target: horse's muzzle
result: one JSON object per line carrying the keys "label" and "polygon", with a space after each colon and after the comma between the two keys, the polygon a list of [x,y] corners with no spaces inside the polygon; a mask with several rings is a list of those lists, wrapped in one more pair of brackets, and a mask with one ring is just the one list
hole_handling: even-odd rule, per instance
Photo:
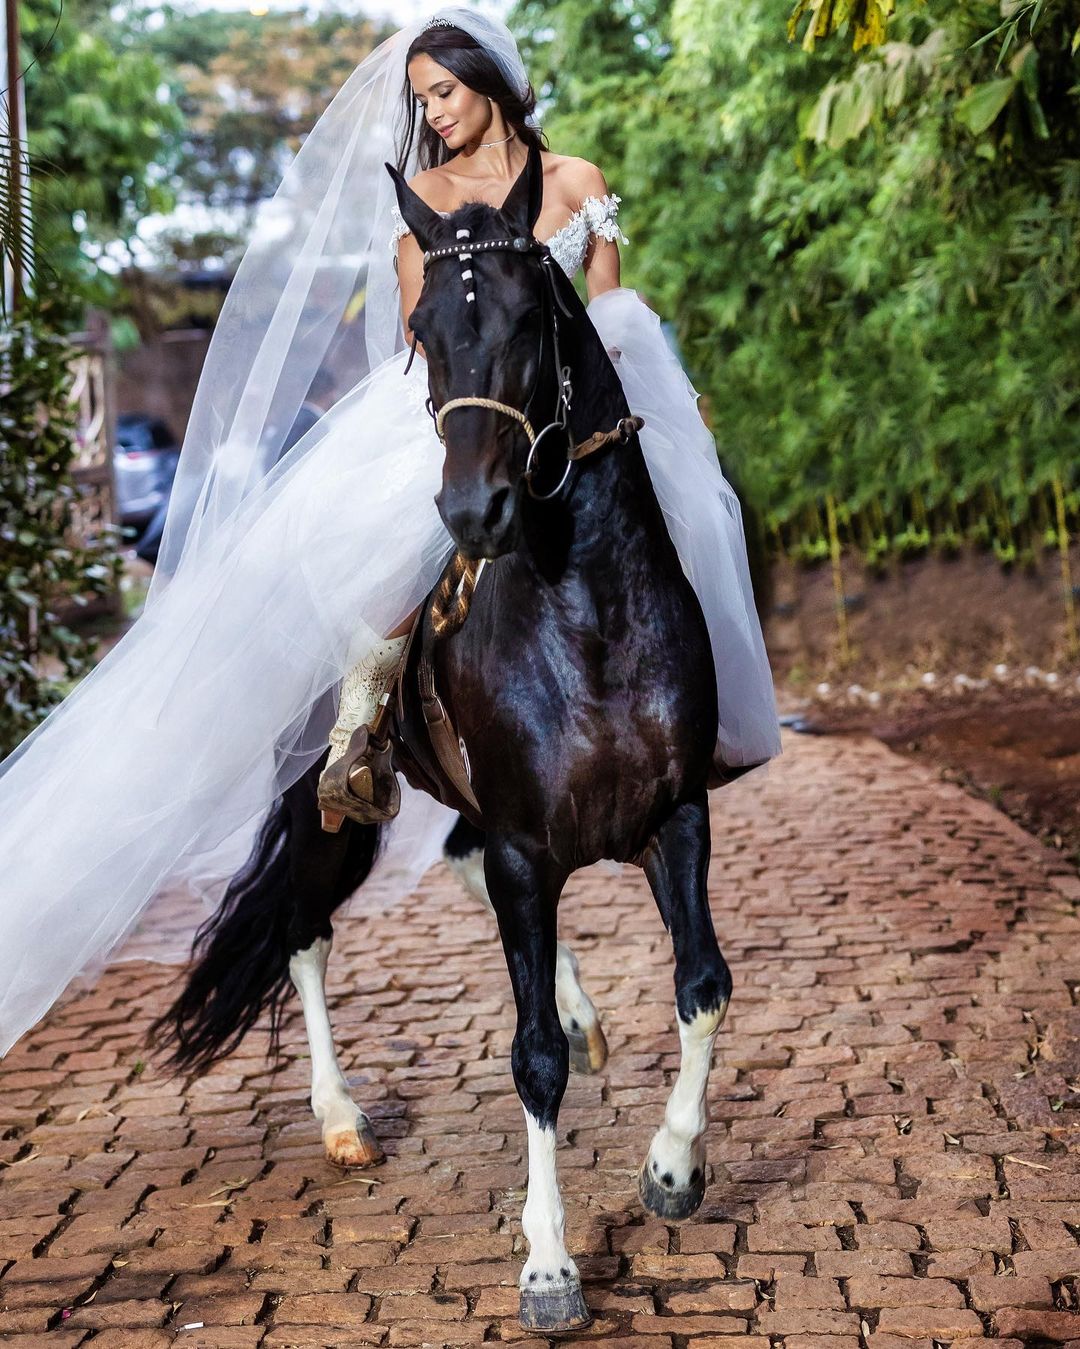
{"label": "horse's muzzle", "polygon": [[441,517],[461,553],[470,560],[493,559],[514,551],[518,542],[517,494],[506,481],[491,483],[445,484],[435,499]]}

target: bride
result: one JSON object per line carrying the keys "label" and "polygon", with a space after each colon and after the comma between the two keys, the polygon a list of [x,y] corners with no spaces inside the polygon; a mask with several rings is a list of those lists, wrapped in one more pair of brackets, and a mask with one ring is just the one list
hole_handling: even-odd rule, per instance
{"label": "bride", "polygon": [[[0,1054],[44,1014],[70,981],[115,954],[142,915],[141,955],[177,956],[149,903],[183,888],[214,905],[244,860],[275,798],[326,755],[320,795],[325,827],[371,816],[362,799],[341,792],[342,769],[364,760],[353,753],[400,656],[409,619],[454,550],[435,503],[441,480],[441,447],[427,405],[427,364],[407,325],[423,284],[421,251],[397,211],[390,160],[427,204],[446,215],[469,199],[501,205],[533,146],[542,151],[543,201],[535,232],[571,278],[583,269],[590,318],[614,363],[631,409],[645,419],[640,442],[668,528],[708,622],[718,684],[717,765],[757,766],[781,751],[769,664],[753,603],[739,503],[722,473],[691,387],[648,305],[620,283],[618,205],[600,168],[545,150],[533,93],[512,36],[501,21],[451,5],[396,32],[360,63],[309,135],[262,216],[227,297],[204,366],[179,464],[155,575],[141,617],[75,690],[0,766]],[[442,805],[402,785],[400,812],[384,829],[383,893],[404,894],[439,855],[453,817]],[[312,389],[329,383],[346,391],[312,424]]]}

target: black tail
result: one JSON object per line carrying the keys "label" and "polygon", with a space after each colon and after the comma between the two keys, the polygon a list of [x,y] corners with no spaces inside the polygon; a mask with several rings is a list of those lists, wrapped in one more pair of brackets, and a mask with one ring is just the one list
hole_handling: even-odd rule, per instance
{"label": "black tail", "polygon": [[[271,807],[247,862],[231,881],[219,909],[198,929],[192,947],[192,962],[185,986],[173,1004],[149,1027],[148,1044],[168,1052],[163,1064],[174,1071],[203,1071],[233,1052],[265,1011],[270,1015],[270,1060],[279,1057],[281,1023],[286,1001],[291,994],[290,955],[330,931],[329,914],[355,890],[371,869],[378,846],[378,827],[347,823],[339,836],[322,833],[312,785],[302,779]],[[304,876],[303,909],[299,911],[296,875]]]}

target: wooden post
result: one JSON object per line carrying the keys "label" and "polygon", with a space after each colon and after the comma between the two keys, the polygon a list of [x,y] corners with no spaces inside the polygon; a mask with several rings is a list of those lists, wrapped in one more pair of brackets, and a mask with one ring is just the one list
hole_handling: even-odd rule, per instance
{"label": "wooden post", "polygon": [[841,550],[837,524],[835,501],[832,493],[826,493],[827,517],[839,644],[839,658],[842,666],[848,665],[851,659],[847,626],[845,597],[841,561]]}
{"label": "wooden post", "polygon": [[4,93],[2,108],[4,125],[0,129],[6,132],[7,190],[12,234],[10,246],[4,249],[4,306],[16,310],[25,296],[29,279],[32,274],[30,207],[26,160],[24,102],[24,85],[20,63],[20,49],[18,0],[3,0]]}
{"label": "wooden post", "polygon": [[1064,488],[1060,474],[1055,474],[1053,481],[1056,515],[1056,530],[1059,550],[1062,591],[1066,617],[1066,649],[1069,656],[1080,654],[1080,634],[1078,628],[1076,599],[1073,590],[1069,552],[1070,543],[1066,517]]}

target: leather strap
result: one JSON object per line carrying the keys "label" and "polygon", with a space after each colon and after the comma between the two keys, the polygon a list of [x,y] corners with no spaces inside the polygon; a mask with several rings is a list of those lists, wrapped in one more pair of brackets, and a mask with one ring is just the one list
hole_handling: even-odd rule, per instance
{"label": "leather strap", "polygon": [[457,735],[443,704],[435,688],[433,671],[425,656],[421,655],[418,665],[418,681],[429,739],[444,772],[460,795],[480,814],[480,807],[473,792],[461,754]]}
{"label": "leather strap", "polygon": [[586,440],[573,447],[568,454],[569,460],[579,460],[610,444],[626,444],[634,432],[640,430],[645,424],[644,419],[638,415],[633,414],[620,420],[615,427],[608,431],[598,431]]}

